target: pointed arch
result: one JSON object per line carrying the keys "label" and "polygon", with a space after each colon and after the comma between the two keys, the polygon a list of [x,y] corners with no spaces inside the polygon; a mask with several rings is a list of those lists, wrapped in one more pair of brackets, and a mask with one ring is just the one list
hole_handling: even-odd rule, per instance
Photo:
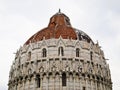
{"label": "pointed arch", "polygon": [[47,57],[47,52],[46,48],[43,48],[42,51],[42,57]]}
{"label": "pointed arch", "polygon": [[64,56],[64,50],[62,46],[61,45],[58,49],[58,56]]}
{"label": "pointed arch", "polygon": [[62,46],[60,45],[65,46],[66,46],[66,44],[62,38],[63,37],[60,37],[57,42],[56,45],[57,46]]}
{"label": "pointed arch", "polygon": [[82,48],[82,46],[79,40],[76,41],[74,46],[77,47]]}

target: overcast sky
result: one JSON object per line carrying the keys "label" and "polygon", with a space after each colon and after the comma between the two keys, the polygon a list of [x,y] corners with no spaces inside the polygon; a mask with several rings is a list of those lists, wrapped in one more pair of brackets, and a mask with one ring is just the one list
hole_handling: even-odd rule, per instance
{"label": "overcast sky", "polygon": [[113,84],[113,90],[120,90],[120,38],[120,0],[0,0],[0,51],[1,49],[0,56],[0,90],[7,90],[8,79],[10,67],[14,59],[15,54],[12,54],[18,50],[25,42],[27,39],[35,33],[48,25],[50,17],[56,13],[58,12],[59,8],[60,8],[62,13],[66,14],[70,19],[72,26],[81,30],[87,33],[93,40],[96,43],[98,39],[99,44],[104,52],[107,59],[110,59],[106,62],[108,62],[110,66]]}

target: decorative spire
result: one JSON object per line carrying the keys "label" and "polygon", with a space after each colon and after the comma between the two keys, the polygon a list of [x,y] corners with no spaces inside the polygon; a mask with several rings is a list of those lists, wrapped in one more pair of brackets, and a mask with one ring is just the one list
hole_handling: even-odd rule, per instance
{"label": "decorative spire", "polygon": [[57,13],[61,13],[61,9],[59,7],[59,12]]}

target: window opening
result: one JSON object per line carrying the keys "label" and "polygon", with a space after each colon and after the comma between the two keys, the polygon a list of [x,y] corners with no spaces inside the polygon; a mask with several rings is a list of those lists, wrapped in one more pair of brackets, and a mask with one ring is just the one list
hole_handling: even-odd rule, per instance
{"label": "window opening", "polygon": [[93,60],[93,52],[91,50],[90,55],[90,60]]}
{"label": "window opening", "polygon": [[59,57],[60,55],[63,56],[64,56],[64,52],[63,47],[59,47],[58,52]]}
{"label": "window opening", "polygon": [[62,75],[62,86],[66,86],[66,74],[64,72]]}
{"label": "window opening", "polygon": [[42,57],[47,57],[47,51],[44,47],[42,50]]}
{"label": "window opening", "polygon": [[28,52],[28,61],[32,60],[31,59],[31,52]]}
{"label": "window opening", "polygon": [[76,57],[79,57],[80,49],[78,47],[76,50]]}
{"label": "window opening", "polygon": [[41,84],[40,76],[38,74],[37,79],[37,88],[40,88]]}

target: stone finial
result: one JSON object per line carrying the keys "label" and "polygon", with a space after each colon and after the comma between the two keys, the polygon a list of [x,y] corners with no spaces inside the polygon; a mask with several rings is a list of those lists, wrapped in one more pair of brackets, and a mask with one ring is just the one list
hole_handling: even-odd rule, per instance
{"label": "stone finial", "polygon": [[59,13],[61,13],[61,9],[59,9]]}

